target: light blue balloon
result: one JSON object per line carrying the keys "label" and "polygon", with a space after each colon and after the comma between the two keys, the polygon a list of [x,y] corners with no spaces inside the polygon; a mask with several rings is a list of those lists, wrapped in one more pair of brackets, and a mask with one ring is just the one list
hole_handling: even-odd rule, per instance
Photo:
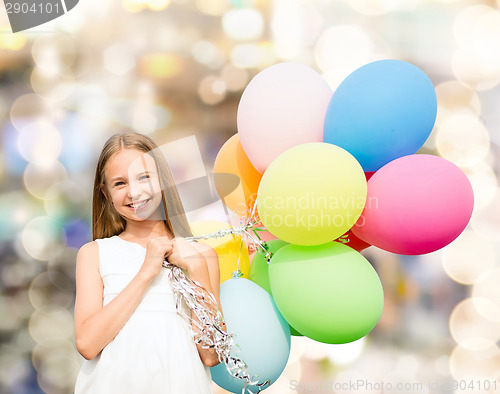
{"label": "light blue balloon", "polygon": [[[260,383],[269,379],[271,384],[275,382],[283,371],[287,363],[290,351],[291,341],[289,324],[285,321],[275,304],[273,298],[262,288],[250,280],[243,278],[232,278],[222,283],[220,287],[220,297],[222,309],[228,333],[235,333],[234,343],[239,345],[240,352],[231,352],[231,355],[244,361],[248,367],[248,372],[251,377],[258,375]],[[235,378],[228,373],[224,361],[211,369],[212,379],[215,383],[224,389],[234,393],[241,393],[245,380]],[[259,391],[251,386],[247,386],[254,392]]]}
{"label": "light blue balloon", "polygon": [[434,127],[437,111],[437,97],[432,83],[424,72],[412,64],[398,60],[383,60],[370,63],[356,70],[347,77],[334,92],[326,112],[324,127],[324,141],[341,147],[348,151],[359,161],[365,172],[375,171],[396,158],[416,153],[425,142]]}

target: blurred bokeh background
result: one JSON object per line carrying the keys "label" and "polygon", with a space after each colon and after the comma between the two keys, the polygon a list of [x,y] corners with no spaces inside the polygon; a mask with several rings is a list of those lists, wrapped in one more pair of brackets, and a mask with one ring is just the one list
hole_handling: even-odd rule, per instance
{"label": "blurred bokeh background", "polygon": [[[71,393],[83,358],[75,351],[73,325],[75,255],[79,247],[91,239],[90,222],[92,185],[97,157],[106,138],[119,131],[133,130],[148,134],[159,144],[195,135],[206,167],[210,171],[219,148],[235,132],[238,101],[249,80],[263,68],[283,60],[308,64],[325,76],[333,91],[351,71],[371,61],[388,58],[406,60],[420,67],[432,79],[438,95],[438,117],[433,132],[421,151],[442,156],[460,166],[467,174],[475,192],[475,208],[470,225],[458,239],[440,251],[422,256],[399,256],[371,247],[363,251],[381,277],[385,294],[384,312],[376,328],[366,338],[347,345],[326,345],[304,338],[293,338],[291,356],[282,377],[266,392],[388,392],[427,393],[448,392],[500,392],[500,349],[500,193],[498,188],[500,132],[500,1],[486,0],[83,0],[65,16],[27,31],[11,35],[5,10],[0,9],[0,369],[0,393]],[[381,389],[381,382],[393,384],[392,390]],[[357,389],[340,385],[355,381]],[[395,385],[399,382],[406,385],[397,391]],[[225,392],[214,384],[214,393]]]}

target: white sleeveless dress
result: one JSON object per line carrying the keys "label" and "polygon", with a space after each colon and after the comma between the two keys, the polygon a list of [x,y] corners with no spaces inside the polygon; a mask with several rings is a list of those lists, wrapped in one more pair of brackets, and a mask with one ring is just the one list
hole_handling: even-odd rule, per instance
{"label": "white sleeveless dress", "polygon": [[[176,311],[175,300],[167,269],[163,268],[161,273],[153,280],[137,308],[122,329],[110,343],[93,360],[84,360],[76,381],[75,394],[109,394],[113,393],[128,394],[203,394],[212,393],[212,383],[210,369],[202,363],[190,333],[188,324]],[[104,306],[120,293],[138,272],[145,258],[146,249],[139,244],[126,241],[117,236],[97,240],[99,249],[99,267],[104,286]],[[184,303],[184,310],[189,310]]]}

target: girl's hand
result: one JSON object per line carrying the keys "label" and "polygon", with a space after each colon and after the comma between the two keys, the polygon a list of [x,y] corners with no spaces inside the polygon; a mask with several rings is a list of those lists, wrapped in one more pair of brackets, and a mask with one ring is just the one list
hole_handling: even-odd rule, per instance
{"label": "girl's hand", "polygon": [[181,238],[175,238],[173,241],[173,249],[171,253],[168,257],[168,261],[173,264],[188,272],[204,261],[204,259],[200,252],[194,247],[188,243],[185,239]]}
{"label": "girl's hand", "polygon": [[173,245],[173,241],[167,237],[158,237],[149,240],[146,247],[146,254],[145,259],[142,266],[140,270],[147,278],[152,279],[156,277],[160,273],[164,259],[169,257],[172,253]]}

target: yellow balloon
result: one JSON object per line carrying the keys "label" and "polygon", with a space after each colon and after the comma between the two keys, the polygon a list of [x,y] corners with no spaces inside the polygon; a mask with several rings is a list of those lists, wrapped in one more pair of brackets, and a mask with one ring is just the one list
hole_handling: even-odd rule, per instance
{"label": "yellow balloon", "polygon": [[317,142],[298,145],[284,152],[271,163],[262,177],[258,190],[257,205],[260,218],[265,227],[275,236],[291,244],[309,246],[322,244],[336,239],[352,227],[364,209],[367,193],[367,183],[362,167],[350,153],[340,147],[327,143]]}
{"label": "yellow balloon", "polygon": [[[238,257],[239,259],[239,269],[242,273],[243,277],[248,278],[250,265],[247,246],[240,235],[228,235],[218,238],[211,238],[199,241],[212,247],[217,253],[219,258],[220,274],[220,283],[233,277],[233,272],[237,270],[238,266]],[[226,223],[215,221],[198,221],[190,224],[192,233],[196,236],[212,234],[219,230],[231,227]]]}

